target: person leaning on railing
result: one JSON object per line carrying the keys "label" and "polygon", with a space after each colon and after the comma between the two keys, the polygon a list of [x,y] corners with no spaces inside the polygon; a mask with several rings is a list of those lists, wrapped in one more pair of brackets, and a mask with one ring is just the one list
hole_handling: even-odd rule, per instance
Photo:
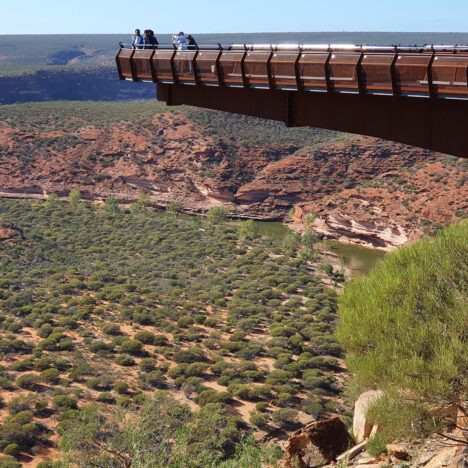
{"label": "person leaning on railing", "polygon": [[145,48],[148,49],[156,49],[159,44],[156,37],[155,38],[154,32],[150,29],[144,31],[144,40]]}
{"label": "person leaning on railing", "polygon": [[132,47],[134,48],[143,49],[144,39],[140,32],[140,29],[136,29],[135,32],[135,33],[132,37]]}

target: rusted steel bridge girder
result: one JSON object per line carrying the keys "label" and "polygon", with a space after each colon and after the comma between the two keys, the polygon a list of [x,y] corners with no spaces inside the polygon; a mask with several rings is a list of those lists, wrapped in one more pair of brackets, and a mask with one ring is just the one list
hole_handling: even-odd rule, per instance
{"label": "rusted steel bridge girder", "polygon": [[418,97],[373,95],[337,93],[313,93],[294,91],[249,88],[200,86],[158,83],[157,88],[157,99],[171,105],[187,105],[280,121],[291,127],[309,126],[375,137],[462,157],[468,159],[468,102],[463,100],[422,98]]}
{"label": "rusted steel bridge girder", "polygon": [[282,121],[291,126],[310,126],[377,137],[468,158],[468,138],[465,131],[468,121],[468,46],[434,46],[412,47],[336,45],[255,45],[243,45],[195,47],[191,50],[179,50],[173,45],[154,48],[128,48],[122,45],[115,59],[120,79],[156,83],[158,99],[171,105],[184,104]]}

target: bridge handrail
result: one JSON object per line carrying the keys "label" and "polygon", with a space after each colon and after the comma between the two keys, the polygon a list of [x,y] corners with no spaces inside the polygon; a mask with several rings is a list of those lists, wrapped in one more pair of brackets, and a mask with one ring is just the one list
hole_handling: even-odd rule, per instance
{"label": "bridge handrail", "polygon": [[[192,50],[224,50],[229,51],[236,50],[259,51],[263,50],[276,51],[322,51],[326,52],[341,51],[394,53],[403,52],[410,53],[439,52],[448,52],[453,53],[464,52],[468,53],[468,45],[443,45],[439,44],[423,45],[379,45],[335,44],[332,43],[328,44],[236,44],[224,45],[220,44],[199,44],[192,46]],[[149,44],[134,45],[130,43],[119,42],[119,46],[124,49],[147,50],[159,49],[166,50],[173,50],[178,48],[173,43],[153,45]]]}

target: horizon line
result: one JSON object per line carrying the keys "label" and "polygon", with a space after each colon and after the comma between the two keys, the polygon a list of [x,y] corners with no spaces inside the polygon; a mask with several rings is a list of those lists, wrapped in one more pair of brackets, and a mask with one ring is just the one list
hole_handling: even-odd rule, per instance
{"label": "horizon line", "polygon": [[[205,35],[228,34],[310,34],[339,33],[343,34],[350,33],[359,33],[408,34],[468,34],[468,31],[422,31],[394,30],[390,31],[382,30],[325,30],[323,31],[266,31],[244,32],[193,32],[190,34]],[[73,33],[14,33],[0,34],[0,37],[5,36],[62,36],[85,35],[115,35],[132,34],[131,31],[125,32],[115,32],[103,33],[99,32]],[[156,34],[165,35],[171,35],[175,33],[171,32],[156,32]]]}

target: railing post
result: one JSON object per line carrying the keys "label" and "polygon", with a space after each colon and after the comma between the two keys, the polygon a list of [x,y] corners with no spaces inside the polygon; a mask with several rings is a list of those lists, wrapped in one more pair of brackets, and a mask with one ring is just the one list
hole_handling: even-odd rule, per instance
{"label": "railing post", "polygon": [[331,74],[330,63],[332,56],[333,52],[329,49],[329,54],[324,65],[324,67],[326,86],[327,92],[329,93],[333,92],[333,86],[331,80]]}
{"label": "railing post", "polygon": [[152,79],[153,82],[156,83],[158,82],[157,73],[154,64],[153,59],[156,52],[156,48],[151,55],[150,60],[149,58],[150,64],[150,68]]}
{"label": "railing post", "polygon": [[433,84],[433,72],[432,68],[435,57],[435,52],[433,48],[431,58],[428,64],[427,69],[428,84],[429,96],[430,98],[434,98],[437,97],[437,94]]}
{"label": "railing post", "polygon": [[467,89],[467,94],[468,92],[468,65],[466,69],[466,73],[467,87],[466,85]]}
{"label": "railing post", "polygon": [[171,57],[170,62],[171,70],[173,79],[173,83],[176,84],[178,81],[178,77],[175,65],[175,61],[174,61],[177,51],[177,49],[174,45],[174,51]]}
{"label": "railing post", "polygon": [[393,59],[390,68],[391,79],[392,85],[392,92],[394,97],[398,97],[400,95],[400,91],[397,80],[396,65],[399,55],[398,50],[396,49],[394,58]]}
{"label": "railing post", "polygon": [[220,49],[219,53],[216,59],[215,66],[218,79],[218,84],[220,87],[225,85],[224,78],[222,75],[222,72],[220,62],[223,53],[223,49],[221,45],[222,44],[218,44]]}
{"label": "railing post", "polygon": [[245,59],[247,56],[247,48],[245,44],[244,45],[244,53],[240,63],[242,79],[242,82],[244,87],[248,87],[248,83],[245,70]]}
{"label": "railing post", "polygon": [[122,73],[120,62],[120,56],[123,49],[123,46],[121,42],[120,44],[120,48],[115,60],[116,60],[116,64],[119,77],[120,80],[124,80],[124,76],[123,78]]}
{"label": "railing post", "polygon": [[302,92],[304,88],[302,83],[300,65],[300,61],[302,57],[302,45],[299,49],[299,52],[294,64],[297,92]]}
{"label": "railing post", "polygon": [[356,74],[358,86],[358,90],[359,94],[365,94],[366,89],[365,84],[363,80],[364,79],[362,66],[362,62],[364,57],[364,53],[362,51],[356,65]]}
{"label": "railing post", "polygon": [[273,50],[271,50],[270,55],[267,61],[266,68],[267,68],[267,72],[269,88],[271,90],[275,89],[274,88],[274,84],[273,80],[271,62],[274,54]]}
{"label": "railing post", "polygon": [[137,81],[137,75],[135,65],[133,60],[134,54],[135,56],[136,49],[133,49],[133,50],[129,58],[129,61],[132,78],[133,81]]}
{"label": "railing post", "polygon": [[192,67],[194,78],[195,83],[196,85],[200,85],[201,83],[199,74],[197,69],[196,60],[198,56],[199,52],[199,49],[197,44],[196,49],[196,51],[192,60]]}

